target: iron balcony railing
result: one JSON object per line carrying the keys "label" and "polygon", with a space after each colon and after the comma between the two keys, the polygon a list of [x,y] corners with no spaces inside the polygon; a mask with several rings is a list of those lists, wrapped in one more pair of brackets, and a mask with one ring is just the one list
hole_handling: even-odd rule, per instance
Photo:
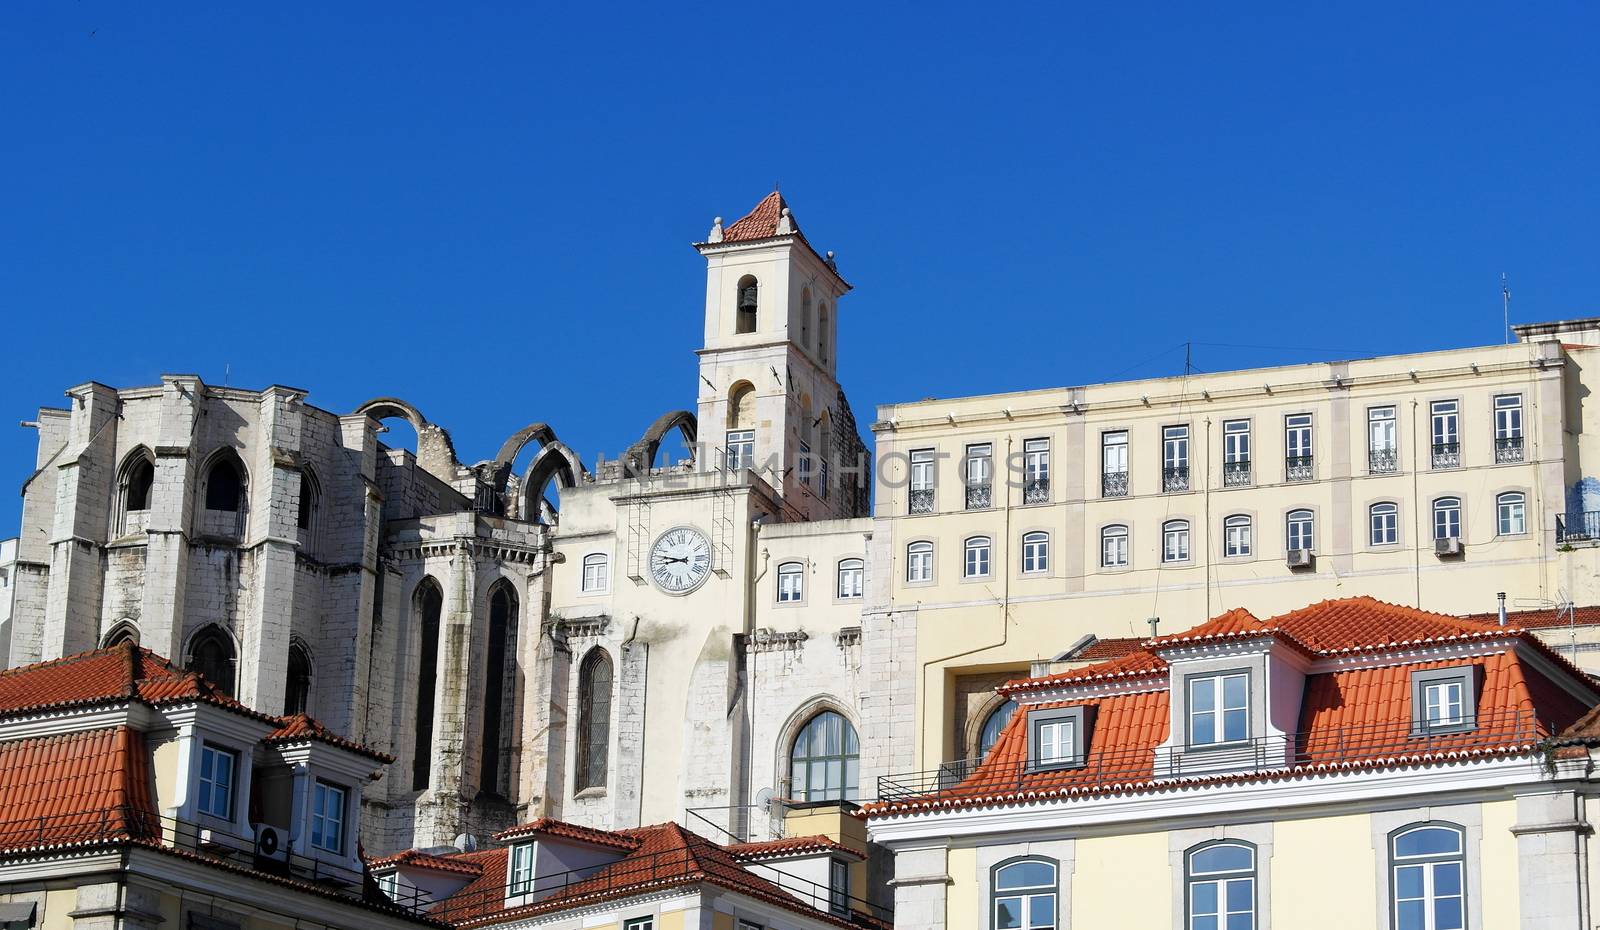
{"label": "iron balcony railing", "polygon": [[1556,516],[1556,537],[1558,542],[1594,541],[1600,538],[1600,511],[1586,511]]}
{"label": "iron balcony railing", "polygon": [[928,514],[934,512],[935,492],[933,488],[911,488],[909,502],[909,513],[914,514]]}
{"label": "iron balcony railing", "polygon": [[1182,492],[1190,489],[1190,468],[1186,465],[1170,465],[1163,468],[1162,476],[1163,482],[1162,486],[1164,492]]}
{"label": "iron balcony railing", "polygon": [[1522,436],[1497,438],[1495,442],[1495,460],[1497,464],[1520,463],[1524,460]]}
{"label": "iron balcony railing", "polygon": [[1110,498],[1127,496],[1129,491],[1128,473],[1124,471],[1108,472],[1103,473],[1102,480],[1102,497]]}
{"label": "iron balcony railing", "polygon": [[1048,478],[1040,477],[1025,479],[1023,491],[1024,504],[1048,503],[1050,499],[1050,483]]}
{"label": "iron balcony railing", "polygon": [[1233,461],[1227,461],[1223,463],[1223,483],[1225,487],[1239,487],[1248,486],[1251,482],[1251,468],[1249,459],[1241,459]]}
{"label": "iron balcony railing", "polygon": [[926,771],[879,776],[877,787],[878,801],[977,797],[1023,790],[1074,787],[1088,789],[1205,775],[1266,773],[1317,764],[1337,764],[1412,756],[1419,754],[1516,747],[1538,743],[1549,735],[1531,710],[1521,709],[1481,716],[1465,723],[1430,726],[1409,719],[1255,738],[1228,743],[1109,751],[1096,751],[1091,731],[1088,755],[1064,765],[1045,767],[1029,762],[985,763],[980,760],[960,760]]}
{"label": "iron balcony railing", "polygon": [[1432,445],[1431,468],[1438,469],[1456,468],[1461,466],[1460,442],[1439,442]]}
{"label": "iron balcony railing", "polygon": [[1286,480],[1290,482],[1298,482],[1314,480],[1314,456],[1287,456],[1285,462],[1285,472]]}
{"label": "iron balcony railing", "polygon": [[1373,474],[1390,474],[1398,471],[1398,461],[1397,450],[1392,448],[1369,449],[1369,472]]}
{"label": "iron balcony railing", "polygon": [[969,510],[978,509],[986,509],[992,507],[992,485],[988,483],[981,484],[969,484],[965,490],[965,508]]}

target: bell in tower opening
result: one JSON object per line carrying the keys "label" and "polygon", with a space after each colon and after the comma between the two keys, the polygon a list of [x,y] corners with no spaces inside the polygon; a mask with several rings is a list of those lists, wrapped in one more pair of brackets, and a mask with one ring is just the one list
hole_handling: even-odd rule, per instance
{"label": "bell in tower opening", "polygon": [[746,275],[738,284],[738,297],[736,333],[754,333],[757,328],[758,282],[754,277]]}

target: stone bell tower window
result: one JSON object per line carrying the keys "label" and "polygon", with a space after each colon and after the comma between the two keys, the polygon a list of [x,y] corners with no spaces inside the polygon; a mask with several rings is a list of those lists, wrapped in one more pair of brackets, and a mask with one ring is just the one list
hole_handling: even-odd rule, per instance
{"label": "stone bell tower window", "polygon": [[736,334],[755,333],[757,327],[757,321],[759,286],[756,277],[747,275],[738,282],[736,293]]}

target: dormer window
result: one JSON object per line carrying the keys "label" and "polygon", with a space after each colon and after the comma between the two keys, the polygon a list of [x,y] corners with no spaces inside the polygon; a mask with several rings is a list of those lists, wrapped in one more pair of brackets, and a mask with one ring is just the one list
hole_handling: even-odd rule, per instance
{"label": "dormer window", "polygon": [[1417,671],[1412,674],[1412,733],[1415,737],[1472,730],[1476,725],[1476,700],[1474,667],[1460,667]]}
{"label": "dormer window", "polygon": [[206,742],[201,748],[199,788],[197,805],[199,812],[224,820],[232,820],[235,777],[237,766],[237,754]]}
{"label": "dormer window", "polygon": [[1241,742],[1249,739],[1249,674],[1243,671],[1222,674],[1191,677],[1188,681],[1188,744],[1192,747]]}
{"label": "dormer window", "polygon": [[311,842],[314,847],[337,854],[342,854],[345,834],[345,814],[347,806],[347,789],[317,780],[314,788],[313,807],[311,827]]}
{"label": "dormer window", "polygon": [[1086,748],[1086,706],[1033,711],[1028,714],[1028,771],[1041,771],[1082,766],[1085,760]]}
{"label": "dormer window", "polygon": [[512,846],[510,857],[509,884],[508,892],[511,897],[529,894],[533,889],[535,844],[531,843],[523,843]]}

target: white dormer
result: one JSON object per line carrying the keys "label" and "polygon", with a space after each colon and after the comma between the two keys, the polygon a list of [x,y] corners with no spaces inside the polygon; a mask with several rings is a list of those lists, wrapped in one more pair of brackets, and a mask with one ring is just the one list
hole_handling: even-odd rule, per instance
{"label": "white dormer", "polygon": [[1187,638],[1151,649],[1168,663],[1169,737],[1156,748],[1155,776],[1173,778],[1278,767],[1291,763],[1309,658],[1291,642],[1266,632],[1259,635]]}
{"label": "white dormer", "polygon": [[[300,732],[279,731],[263,748],[263,776],[279,782],[275,785],[264,785],[263,798],[262,821],[267,826],[286,829],[289,855],[314,861],[332,877],[352,883],[359,882],[364,866],[358,854],[362,787],[374,777],[380,763],[370,755]],[[276,803],[268,803],[268,797],[276,798]]]}
{"label": "white dormer", "polygon": [[170,838],[182,844],[235,848],[252,842],[252,829],[248,821],[256,745],[274,729],[273,723],[200,701],[161,709],[165,724],[176,731],[171,743],[158,739],[154,757],[158,770],[172,764],[177,778],[171,804],[163,807],[161,816],[171,818],[182,835]]}
{"label": "white dormer", "polygon": [[[497,836],[512,841],[507,852],[505,902],[507,908],[534,903],[571,884],[591,877],[604,867],[618,860],[631,849],[619,836],[613,841],[613,834],[568,827],[559,836],[545,829],[514,828]],[[584,838],[583,833],[593,833],[592,838]]]}

